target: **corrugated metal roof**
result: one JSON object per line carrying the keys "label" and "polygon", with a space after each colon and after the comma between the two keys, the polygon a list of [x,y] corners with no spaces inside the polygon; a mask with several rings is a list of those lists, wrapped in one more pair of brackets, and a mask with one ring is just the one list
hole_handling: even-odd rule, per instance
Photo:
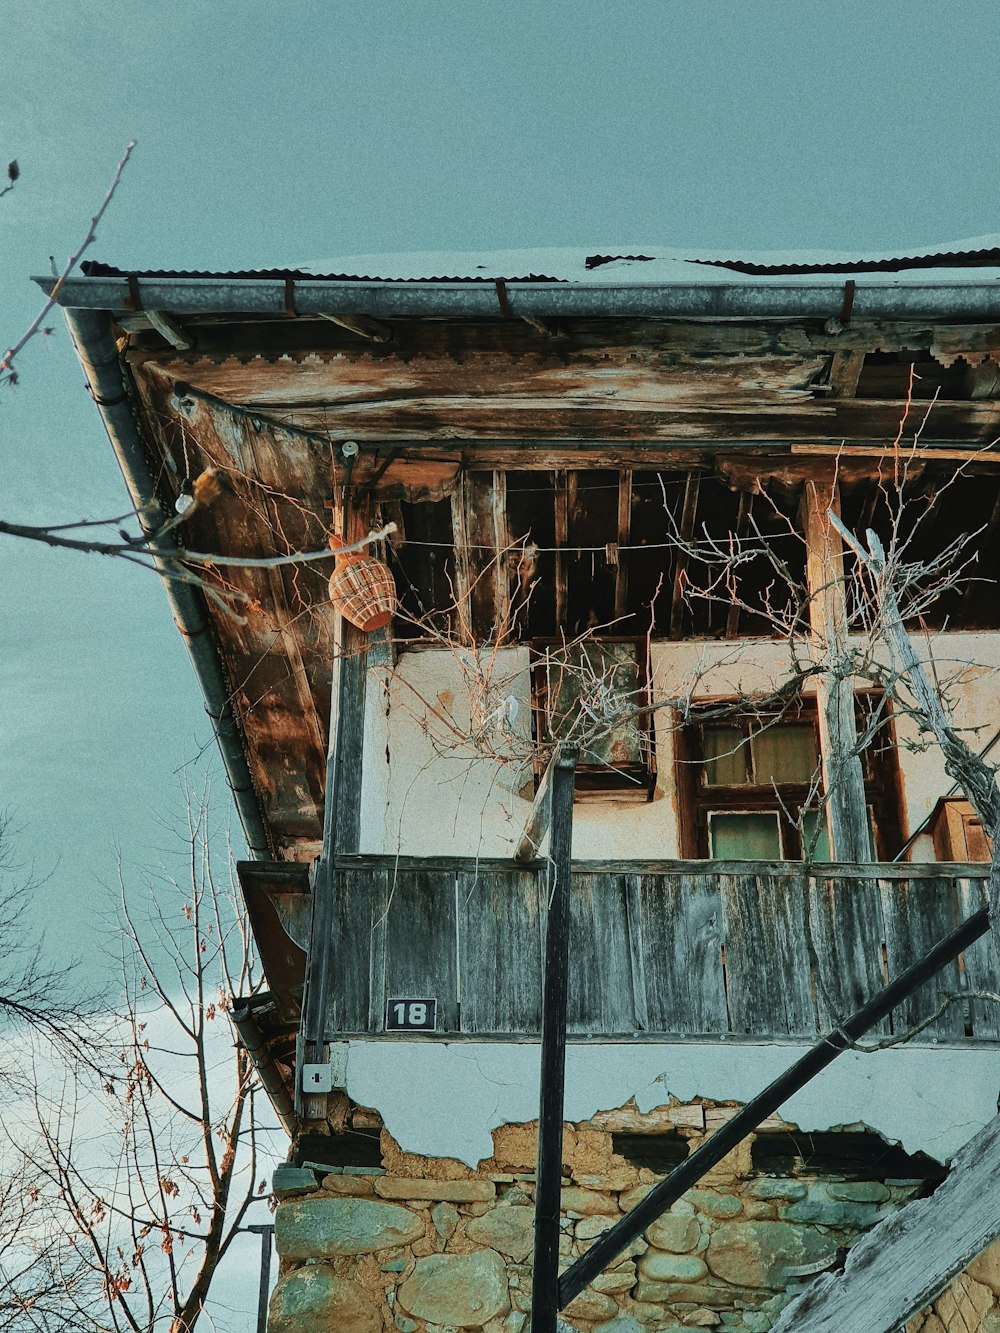
{"label": "corrugated metal roof", "polygon": [[603,282],[628,273],[639,281],[691,281],[694,274],[708,266],[719,273],[766,278],[815,275],[890,274],[913,271],[1000,268],[1000,235],[991,235],[895,252],[780,251],[743,254],[660,246],[574,247],[484,252],[416,252],[358,255],[275,268],[215,271],[146,269],[130,270],[90,260],[81,265],[84,276],[225,280],[258,279],[420,283],[512,283]]}

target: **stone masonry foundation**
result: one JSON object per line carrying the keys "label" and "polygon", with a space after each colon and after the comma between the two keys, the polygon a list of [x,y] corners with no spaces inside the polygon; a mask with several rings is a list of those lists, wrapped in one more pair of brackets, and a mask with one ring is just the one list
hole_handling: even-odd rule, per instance
{"label": "stone masonry foundation", "polygon": [[[282,1166],[276,1174],[276,1241],[281,1271],[270,1305],[269,1333],[450,1333],[465,1329],[496,1333],[525,1333],[530,1309],[536,1126],[504,1125],[493,1132],[494,1154],[474,1171],[454,1160],[425,1158],[402,1152],[386,1131],[382,1132],[383,1167],[316,1171]],[[562,1313],[565,1324],[582,1333],[643,1333],[678,1328],[714,1328],[741,1333],[766,1333],[782,1307],[814,1273],[838,1263],[838,1251],[916,1193],[923,1183],[915,1179],[860,1180],[801,1172],[780,1176],[754,1173],[749,1140],[729,1155]],[[733,1106],[677,1102],[640,1115],[632,1105],[566,1128],[561,1251],[567,1264],[644,1196],[661,1175],[615,1151],[611,1134],[669,1135],[693,1148],[733,1113]],[[966,1324],[944,1322],[940,1312],[928,1312],[910,1325],[911,1333],[965,1332]],[[993,1306],[992,1288],[977,1278],[979,1321],[968,1333],[1000,1333],[1000,1326],[982,1322]]]}

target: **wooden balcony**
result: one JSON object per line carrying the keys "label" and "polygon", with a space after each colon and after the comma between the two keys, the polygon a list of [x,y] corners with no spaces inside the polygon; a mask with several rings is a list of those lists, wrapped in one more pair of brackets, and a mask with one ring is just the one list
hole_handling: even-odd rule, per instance
{"label": "wooden balcony", "polygon": [[[780,862],[631,862],[575,862],[573,874],[569,1030],[578,1037],[644,1039],[687,1037],[813,1037],[833,1026],[986,902],[988,865],[967,863],[845,865]],[[338,861],[328,1036],[383,1034],[387,1001],[404,998],[437,1000],[436,1035],[536,1038],[540,1029],[545,863],[517,867],[511,861],[350,856]],[[896,1010],[883,1032],[906,1030],[933,1010],[944,991],[1000,990],[1000,966],[988,935]],[[970,999],[952,1005],[921,1033],[920,1041],[954,1044],[974,1039],[1000,1041],[1000,1006]],[[289,933],[304,945],[308,928],[308,898],[286,895],[278,910]]]}

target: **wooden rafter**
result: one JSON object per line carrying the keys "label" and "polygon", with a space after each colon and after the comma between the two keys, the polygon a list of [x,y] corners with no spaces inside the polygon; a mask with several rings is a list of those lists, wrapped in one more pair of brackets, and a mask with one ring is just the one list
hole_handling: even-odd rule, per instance
{"label": "wooden rafter", "polygon": [[[632,498],[632,469],[622,469],[619,474],[617,541],[619,548],[628,546],[630,538]],[[628,561],[623,558],[619,549],[615,577],[615,618],[625,617],[627,610],[628,586]]]}
{"label": "wooden rafter", "polygon": [[700,473],[690,472],[686,476],[679,529],[682,546],[677,552],[672,589],[669,634],[670,639],[677,639],[681,637],[683,625],[684,605],[683,593],[689,557],[684,547],[693,537],[696,518],[700,485]]}

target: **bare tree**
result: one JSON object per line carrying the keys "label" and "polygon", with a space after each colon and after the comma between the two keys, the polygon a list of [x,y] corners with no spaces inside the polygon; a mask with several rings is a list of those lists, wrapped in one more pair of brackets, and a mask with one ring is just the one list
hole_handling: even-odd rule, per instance
{"label": "bare tree", "polygon": [[228,1017],[233,995],[250,996],[258,985],[249,934],[232,881],[220,885],[213,866],[207,812],[192,807],[184,833],[186,873],[147,875],[136,891],[122,883],[120,927],[123,1004],[109,1035],[118,1042],[115,1064],[99,1083],[79,1060],[65,1062],[58,1086],[40,1077],[34,1100],[36,1136],[32,1154],[43,1180],[37,1197],[40,1215],[60,1228],[62,1252],[87,1268],[96,1283],[65,1292],[79,1329],[190,1332],[202,1319],[215,1276],[250,1208],[267,1188],[257,1177],[262,1128],[256,1103],[258,1090],[249,1056],[236,1042]]}

